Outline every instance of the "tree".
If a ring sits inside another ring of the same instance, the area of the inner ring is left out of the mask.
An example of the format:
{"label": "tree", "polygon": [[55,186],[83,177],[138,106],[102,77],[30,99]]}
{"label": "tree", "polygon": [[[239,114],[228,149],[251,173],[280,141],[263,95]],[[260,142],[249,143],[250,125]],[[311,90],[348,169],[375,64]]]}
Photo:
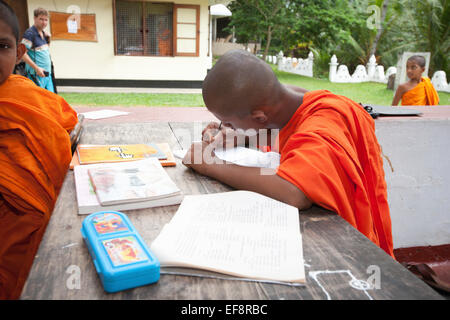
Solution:
{"label": "tree", "polygon": [[[450,39],[449,34],[450,0],[315,0],[238,0],[231,3],[230,8],[233,13],[230,26],[236,26],[236,34],[241,41],[261,41],[264,46],[264,59],[269,51],[282,51],[296,57],[304,57],[311,50],[316,56],[315,65],[319,60],[324,73],[328,68],[327,60],[334,53],[340,62],[352,69],[358,64],[366,64],[373,53],[379,62],[386,67],[395,65],[399,54],[405,51],[431,51],[430,73],[440,69],[449,74],[449,59]],[[368,10],[373,5],[377,5],[377,28],[370,28],[369,23],[373,15]]]}
{"label": "tree", "polygon": [[277,28],[281,28],[285,19],[285,14],[286,2],[281,0],[248,0],[251,5],[254,6],[263,18],[263,25],[267,28],[265,33],[266,37],[266,44],[265,49],[263,55],[263,60],[265,60],[269,50],[272,38],[272,34]]}
{"label": "tree", "polygon": [[265,44],[263,59],[265,59],[270,48],[273,34],[283,27],[286,23],[286,10],[289,0],[241,0],[230,3],[230,10],[234,13],[231,17],[230,26],[229,28],[234,26],[238,37],[247,42],[250,40],[264,40]]}
{"label": "tree", "polygon": [[396,64],[397,54],[407,51],[431,52],[429,75],[438,70],[444,70],[448,75],[450,71],[449,61],[450,41],[449,37],[450,3],[448,0],[419,0],[412,2],[408,0],[395,0],[393,4],[388,10],[388,16],[390,9],[393,18],[388,19],[390,26],[383,38],[380,40],[379,51],[382,55],[381,59],[385,65],[387,64],[391,65]]}
{"label": "tree", "polygon": [[237,38],[238,42],[247,44],[252,41],[259,41],[263,32],[262,26],[260,20],[259,13],[256,12],[254,8],[249,5],[244,1],[234,1],[228,6],[232,13],[228,27],[225,29],[229,32],[232,32],[234,27],[234,31]]}
{"label": "tree", "polygon": [[349,1],[345,0],[318,0],[314,1],[302,0],[292,0],[289,8],[292,12],[290,25],[292,26],[293,31],[287,32],[288,36],[288,42],[293,42],[308,43],[317,50],[329,52],[338,49],[341,45],[350,41],[348,35],[351,35],[353,29],[361,29],[361,25],[365,25],[365,20],[368,16],[366,12],[357,12]]}
{"label": "tree", "polygon": [[418,0],[411,3],[413,7],[413,12],[415,27],[415,44],[417,49],[423,51],[428,51],[431,53],[430,64],[430,74],[431,74],[440,69],[445,71],[449,75],[449,61],[450,41],[449,32],[450,10],[450,2],[446,0]]}

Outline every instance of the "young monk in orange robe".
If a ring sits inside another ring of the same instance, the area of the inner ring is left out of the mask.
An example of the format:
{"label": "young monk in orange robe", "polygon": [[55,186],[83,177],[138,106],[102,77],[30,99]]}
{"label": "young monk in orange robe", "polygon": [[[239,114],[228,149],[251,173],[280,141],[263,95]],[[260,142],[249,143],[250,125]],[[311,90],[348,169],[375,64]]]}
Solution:
{"label": "young monk in orange robe", "polygon": [[426,62],[424,57],[417,55],[410,57],[407,61],[407,75],[410,80],[407,82],[399,86],[393,99],[392,104],[393,106],[397,106],[400,100],[402,105],[437,105],[439,102],[439,98],[436,90],[428,77],[422,77],[422,73],[424,72]]}
{"label": "young monk in orange robe", "polygon": [[168,56],[172,54],[172,52],[170,44],[171,44],[170,40],[171,30],[164,26],[164,22],[162,20],[159,25],[159,29],[157,37],[158,39],[158,46],[159,52],[157,53],[161,56]]}
{"label": "young monk in orange robe", "polygon": [[24,77],[11,74],[16,63],[20,61],[25,49],[22,44],[18,45],[19,35],[17,19],[13,11],[0,1],[0,299],[15,299],[19,298],[51,214],[71,160],[71,149],[69,133],[77,123],[77,113],[60,97],[44,89],[38,87],[30,80]]}
{"label": "young monk in orange robe", "polygon": [[[380,147],[375,136],[374,121],[360,105],[345,97],[335,95],[325,90],[307,92],[305,89],[288,87],[280,84],[270,67],[263,61],[244,51],[230,51],[222,57],[208,74],[203,83],[203,95],[206,106],[221,122],[225,129],[214,135],[220,125],[212,122],[204,131],[204,137],[213,137],[192,146],[183,160],[184,164],[200,173],[221,181],[233,187],[257,192],[302,209],[307,209],[314,203],[337,213],[386,252],[393,257],[393,246],[390,215]],[[278,145],[274,148],[281,153],[280,165],[274,175],[261,174],[260,168],[244,167],[227,163],[219,165],[213,151],[215,146],[227,141],[231,129],[281,129],[278,136]],[[204,161],[197,161],[199,153]]]}

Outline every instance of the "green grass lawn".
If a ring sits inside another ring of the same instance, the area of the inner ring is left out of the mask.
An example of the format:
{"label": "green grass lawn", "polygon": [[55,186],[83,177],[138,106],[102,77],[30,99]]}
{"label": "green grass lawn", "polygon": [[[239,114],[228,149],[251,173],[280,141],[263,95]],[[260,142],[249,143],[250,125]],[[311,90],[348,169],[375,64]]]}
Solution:
{"label": "green grass lawn", "polygon": [[[60,95],[65,98],[68,103],[74,106],[122,106],[126,107],[137,106],[146,106],[197,107],[204,107],[204,103],[201,94],[171,94],[163,93],[159,94],[133,93],[61,93]],[[337,94],[346,96],[357,102],[379,105],[390,105],[393,98],[393,91],[386,89],[386,85],[372,82],[360,83],[333,83],[326,79],[311,78],[294,74],[279,71],[272,64],[272,67],[280,82],[287,84],[295,85],[310,90],[325,89]],[[439,92],[440,105],[450,105],[450,93]]]}
{"label": "green grass lawn", "polygon": [[174,94],[160,93],[162,94],[146,93],[59,93],[70,104],[76,106],[121,106],[125,107],[140,106],[146,106],[150,107],[155,106],[192,107],[204,106],[202,94]]}
{"label": "green grass lawn", "polygon": [[[272,67],[280,82],[298,86],[310,90],[326,89],[336,94],[343,95],[357,102],[379,105],[391,105],[394,93],[392,90],[388,90],[386,84],[372,82],[358,83],[333,83],[326,79],[311,78],[290,73],[279,71],[274,67]],[[438,92],[440,100],[440,105],[450,105],[450,93]]]}

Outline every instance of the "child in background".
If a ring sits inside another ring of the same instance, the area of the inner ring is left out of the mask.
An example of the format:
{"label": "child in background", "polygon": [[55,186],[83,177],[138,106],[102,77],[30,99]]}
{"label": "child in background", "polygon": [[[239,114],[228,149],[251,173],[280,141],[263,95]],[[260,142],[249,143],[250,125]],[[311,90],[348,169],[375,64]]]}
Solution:
{"label": "child in background", "polygon": [[407,61],[407,75],[410,80],[407,82],[399,85],[393,100],[392,105],[397,106],[401,99],[401,105],[437,105],[439,102],[439,98],[437,93],[429,78],[427,77],[422,77],[422,74],[425,70],[425,59],[423,56],[413,55]]}

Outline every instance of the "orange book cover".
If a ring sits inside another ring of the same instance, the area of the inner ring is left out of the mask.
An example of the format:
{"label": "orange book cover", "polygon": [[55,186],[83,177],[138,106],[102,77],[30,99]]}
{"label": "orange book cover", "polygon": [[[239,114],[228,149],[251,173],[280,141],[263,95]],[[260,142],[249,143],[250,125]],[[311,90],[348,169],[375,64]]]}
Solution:
{"label": "orange book cover", "polygon": [[[159,143],[155,144],[165,153],[165,159],[159,159],[160,162],[163,167],[176,166],[176,161],[174,156],[168,143]],[[78,154],[76,151],[73,155],[72,160],[70,164],[70,169],[73,170],[75,166],[80,165]]]}
{"label": "orange book cover", "polygon": [[148,158],[167,159],[167,157],[163,151],[155,144],[131,144],[127,145],[79,145],[77,148],[78,159],[80,164],[104,163],[109,162],[118,162],[140,160]]}

